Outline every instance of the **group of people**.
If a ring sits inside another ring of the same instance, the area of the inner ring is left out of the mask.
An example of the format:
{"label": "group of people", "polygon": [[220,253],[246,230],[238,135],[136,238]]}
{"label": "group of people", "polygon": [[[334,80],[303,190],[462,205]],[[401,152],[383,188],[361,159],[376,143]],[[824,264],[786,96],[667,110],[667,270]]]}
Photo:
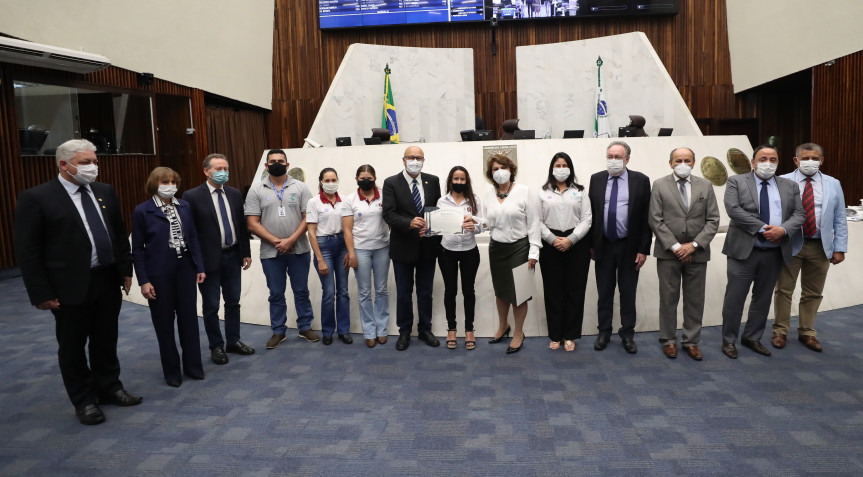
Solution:
{"label": "group of people", "polygon": [[[621,325],[617,332],[627,353],[637,353],[635,339],[637,278],[653,243],[659,284],[659,339],[665,357],[677,357],[677,307],[683,288],[683,348],[692,359],[701,360],[700,339],[709,246],[719,227],[719,206],[710,182],[692,175],[695,153],[684,146],[670,152],[671,173],[650,184],[648,176],[628,168],[632,149],[623,141],[611,141],[606,150],[606,170],[592,174],[587,188],[578,182],[570,156],[562,151],[551,158],[545,183],[536,189],[516,181],[519,167],[511,158],[497,153],[486,162],[485,177],[494,186],[478,197],[468,170],[458,165],[449,170],[442,195],[439,177],[422,172],[426,159],[420,147],[407,147],[402,158],[403,171],[385,179],[379,190],[374,166],[362,164],[355,173],[356,191],[342,199],[337,170],[327,167],[319,173],[317,194],[287,173],[289,165],[285,151],[274,149],[266,154],[267,178],[252,185],[244,201],[240,191],[228,185],[230,166],[224,154],[210,154],[202,163],[205,181],[176,198],[181,179],[170,167],[155,167],[144,185],[148,198],[133,211],[131,248],[114,188],[98,181],[97,149],[87,140],[70,140],[57,148],[58,177],[19,195],[15,219],[16,251],[31,304],[55,314],[61,376],[80,422],[95,425],[106,420],[99,404],[136,405],[143,399],[124,390],[116,350],[121,289],[131,290],[133,266],[142,294],[148,301],[166,383],[177,388],[184,378],[204,379],[197,317],[195,284],[202,297],[202,315],[213,363],[228,364],[228,354],[249,355],[256,351],[240,340],[240,274],[251,265],[250,233],[260,238],[260,258],[269,291],[271,335],[265,348],[274,349],[287,338],[286,290],[290,280],[300,338],[314,342],[322,339],[311,327],[314,313],[307,283],[312,263],[321,283],[320,317],[323,344],[351,343],[348,277],[353,268],[365,345],[371,348],[388,343],[389,304],[387,282],[391,262],[396,282],[397,351],[410,347],[416,294],[418,340],[436,348],[440,343],[431,328],[434,275],[439,266],[443,280],[448,349],[458,348],[456,297],[461,279],[465,349],[474,350],[475,281],[481,258],[474,235],[490,232],[488,255],[499,325],[488,343],[499,343],[511,335],[506,354],[522,350],[528,303],[517,291],[513,268],[540,264],[550,349],[573,351],[582,331],[585,291],[592,259],[598,293],[598,333],[593,349],[603,351],[611,341],[614,296],[619,293]],[[824,156],[819,145],[808,143],[797,147],[794,172],[777,178],[778,151],[773,146],[758,146],[751,161],[753,171],[728,178],[724,202],[730,221],[723,251],[728,258],[727,285],[723,306],[722,353],[737,358],[736,341],[763,355],[771,352],[760,343],[773,294],[775,300],[774,348],[784,348],[789,330],[791,299],[799,273],[803,273],[798,338],[808,349],[822,350],[813,327],[829,265],[842,262],[848,244],[843,195],[839,181],[818,171]],[[461,209],[463,234],[431,234],[424,213],[434,207]],[[751,289],[748,321],[740,337],[741,312]],[[219,326],[220,299],[224,300],[225,335]],[[176,347],[175,325],[182,353]]]}

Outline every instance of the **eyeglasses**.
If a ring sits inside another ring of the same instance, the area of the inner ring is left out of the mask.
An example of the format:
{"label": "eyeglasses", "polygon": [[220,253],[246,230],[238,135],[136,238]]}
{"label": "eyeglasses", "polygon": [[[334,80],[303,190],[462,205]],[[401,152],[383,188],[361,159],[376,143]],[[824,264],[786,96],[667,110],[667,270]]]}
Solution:
{"label": "eyeglasses", "polygon": [[415,160],[424,161],[424,156],[419,156],[412,155],[408,156],[404,156],[404,159],[407,160]]}
{"label": "eyeglasses", "polygon": [[622,160],[627,158],[629,156],[611,155],[607,155],[606,158],[608,160]]}

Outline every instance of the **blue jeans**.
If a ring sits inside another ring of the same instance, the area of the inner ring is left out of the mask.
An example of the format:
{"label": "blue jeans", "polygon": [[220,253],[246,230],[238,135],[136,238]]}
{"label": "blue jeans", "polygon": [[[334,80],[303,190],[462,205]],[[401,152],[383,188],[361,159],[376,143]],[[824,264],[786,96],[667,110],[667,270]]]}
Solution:
{"label": "blue jeans", "polygon": [[224,301],[225,338],[230,346],[240,340],[240,306],[242,262],[238,246],[222,252],[221,257],[220,268],[215,271],[208,271],[204,282],[198,285],[202,298],[202,310],[204,327],[208,338],[210,349],[227,344],[221,334],[218,314],[220,303],[220,291]]}
{"label": "blue jeans", "polygon": [[[387,328],[389,320],[389,311],[387,283],[390,263],[389,254],[389,245],[376,250],[368,250],[356,249],[358,266],[355,272],[355,278],[357,282],[359,307],[364,339],[372,339],[388,335]],[[374,273],[374,286],[375,294],[373,307],[371,292],[372,273]]]}
{"label": "blue jeans", "polygon": [[269,302],[271,327],[274,334],[286,334],[287,308],[285,297],[285,293],[287,278],[290,278],[297,318],[297,326],[300,333],[310,329],[313,318],[313,312],[311,303],[309,299],[308,278],[310,263],[310,251],[299,254],[283,254],[275,257],[261,260],[262,267],[269,291]]}
{"label": "blue jeans", "polygon": [[[348,272],[344,267],[344,257],[348,254],[343,235],[339,234],[329,236],[318,236],[317,239],[323,260],[329,269],[328,275],[317,275],[320,279],[322,288],[321,317],[322,335],[331,337],[337,329],[338,335],[350,334],[350,301],[348,289]],[[316,272],[318,269],[318,259],[314,256],[313,261]]]}

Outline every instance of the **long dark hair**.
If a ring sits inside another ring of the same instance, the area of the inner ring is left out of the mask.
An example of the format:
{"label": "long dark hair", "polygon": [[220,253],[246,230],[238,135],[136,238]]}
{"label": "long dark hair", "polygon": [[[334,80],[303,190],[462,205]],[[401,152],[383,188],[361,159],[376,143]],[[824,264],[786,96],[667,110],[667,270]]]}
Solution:
{"label": "long dark hair", "polygon": [[577,178],[575,174],[572,160],[569,155],[564,152],[558,152],[552,157],[549,167],[547,181],[542,187],[542,189],[551,190],[556,187],[557,181],[553,174],[554,164],[559,158],[563,158],[565,160],[570,171],[570,175],[565,182],[566,182],[567,187],[574,187],[578,190],[581,191],[585,188],[577,183]]}
{"label": "long dark hair", "polygon": [[319,175],[319,182],[318,189],[319,187],[319,192],[323,192],[322,183],[323,177],[326,173],[331,172],[335,173],[338,181],[338,175],[337,171],[333,168],[329,167],[325,167],[327,168],[322,169]]}
{"label": "long dark hair", "polygon": [[451,194],[452,188],[452,180],[455,172],[460,171],[464,172],[466,177],[466,186],[464,194],[472,211],[472,215],[476,215],[477,206],[476,205],[476,199],[472,189],[471,179],[468,171],[464,167],[456,165],[452,168],[448,175],[446,183],[446,192]]}

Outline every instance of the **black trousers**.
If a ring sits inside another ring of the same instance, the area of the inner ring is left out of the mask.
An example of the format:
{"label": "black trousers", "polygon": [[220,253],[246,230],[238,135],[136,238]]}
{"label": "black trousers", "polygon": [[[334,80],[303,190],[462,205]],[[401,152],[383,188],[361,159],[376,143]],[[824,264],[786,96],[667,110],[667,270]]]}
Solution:
{"label": "black trousers", "polygon": [[[77,407],[98,402],[99,393],[111,393],[121,389],[123,385],[119,379],[120,365],[117,355],[118,325],[118,317],[122,301],[116,266],[110,266],[103,269],[90,270],[90,283],[84,302],[78,305],[69,305],[61,303],[59,309],[53,310],[58,348],[59,365],[65,388],[72,404]],[[89,353],[89,365],[85,349],[85,345]]]}
{"label": "black trousers", "polygon": [[174,329],[174,322],[176,317],[177,331],[182,349],[182,372],[192,375],[204,375],[201,355],[199,329],[196,305],[197,300],[196,273],[192,259],[187,253],[181,258],[177,259],[174,250],[167,251],[171,255],[166,262],[165,273],[150,277],[156,296],[156,300],[149,300],[149,308],[159,347],[163,373],[166,379],[182,379],[180,357],[176,345]]}
{"label": "black trousers", "polygon": [[436,266],[434,258],[426,260],[420,260],[414,263],[392,262],[397,292],[397,324],[400,335],[410,335],[413,327],[413,302],[414,282],[416,282],[418,321],[417,329],[419,334],[431,332],[433,283]]}
{"label": "black trousers", "polygon": [[456,331],[456,299],[458,284],[458,276],[460,270],[465,313],[465,331],[474,331],[475,302],[476,302],[474,286],[480,262],[478,247],[465,251],[452,251],[443,249],[438,257],[438,261],[445,287],[444,298],[444,303],[448,329],[450,331]]}
{"label": "black trousers", "polygon": [[620,308],[621,326],[617,334],[623,338],[633,338],[636,321],[636,292],[639,272],[635,268],[635,262],[636,254],[626,251],[627,239],[622,239],[614,242],[605,241],[602,259],[595,261],[595,273],[598,295],[598,327],[599,335],[610,336],[613,330],[613,310],[615,286],[617,286],[620,296]]}
{"label": "black trousers", "polygon": [[549,337],[552,341],[573,340],[580,338],[582,329],[585,293],[590,265],[590,247],[587,240],[580,240],[564,253],[545,243],[540,252],[539,263],[543,281],[545,308]]}

